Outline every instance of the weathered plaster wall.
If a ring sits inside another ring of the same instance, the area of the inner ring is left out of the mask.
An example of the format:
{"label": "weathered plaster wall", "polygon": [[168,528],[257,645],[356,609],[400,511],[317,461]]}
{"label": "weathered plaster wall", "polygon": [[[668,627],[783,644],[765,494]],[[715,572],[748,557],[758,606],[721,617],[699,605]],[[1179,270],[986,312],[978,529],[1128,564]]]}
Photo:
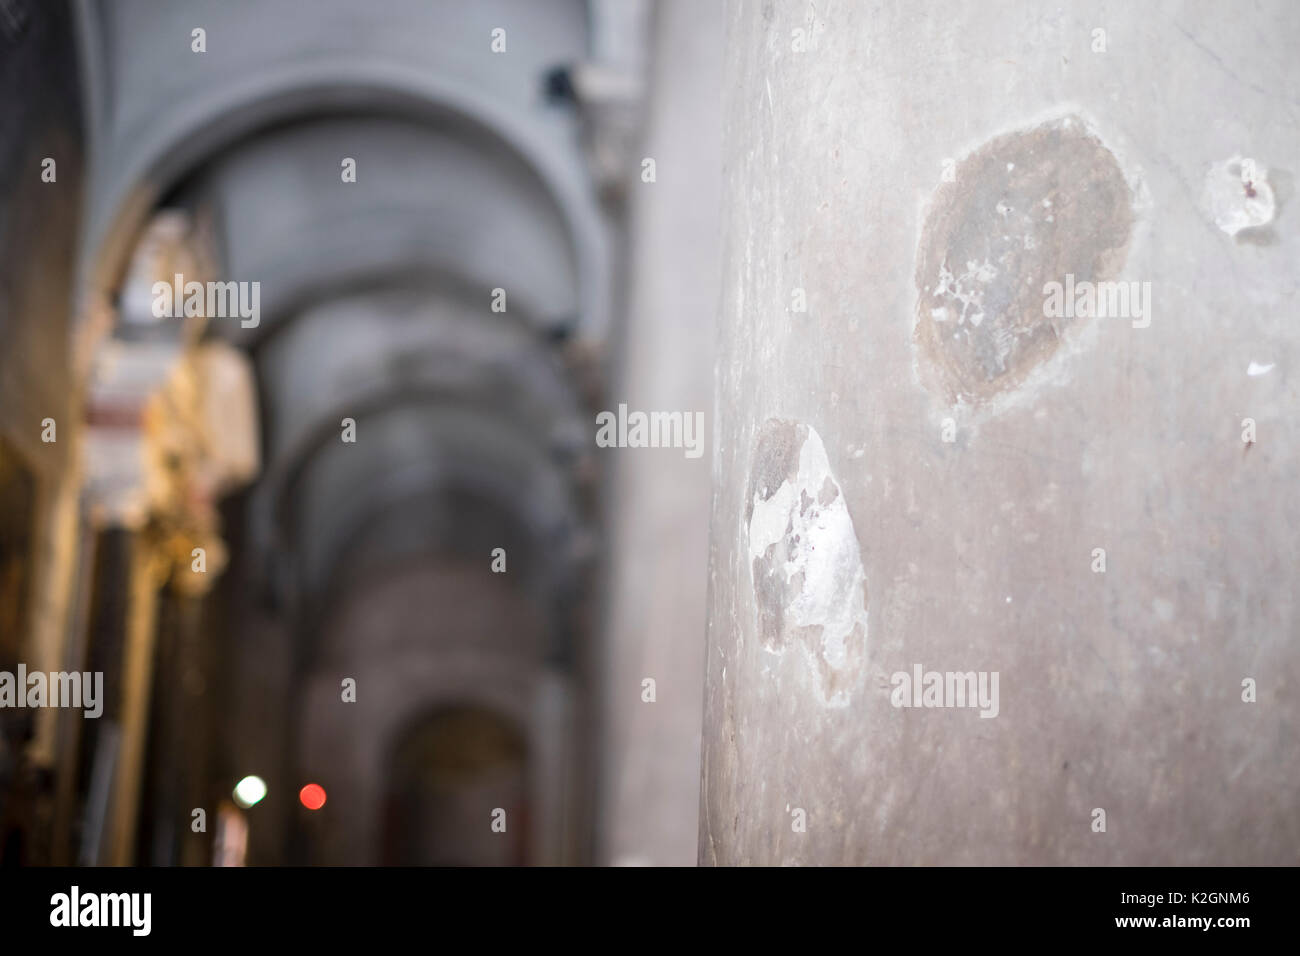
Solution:
{"label": "weathered plaster wall", "polygon": [[[723,280],[699,857],[704,863],[1225,864],[1298,862],[1300,841],[1293,728],[1300,713],[1297,433],[1300,333],[1296,317],[1297,212],[1291,195],[1300,142],[1300,9],[1281,1],[1239,10],[1210,2],[1119,5],[1075,2],[1049,6],[1018,2],[782,4],[732,3],[728,16]],[[923,670],[999,673],[999,713],[891,705],[892,674]],[[1143,318],[1045,318],[1043,286],[1066,278],[1150,282],[1150,309]],[[1243,702],[1243,679],[1257,681],[1257,701]],[[1244,418],[1256,422],[1256,443],[1243,442]],[[1095,807],[1106,811],[1106,832],[1094,832]]]}

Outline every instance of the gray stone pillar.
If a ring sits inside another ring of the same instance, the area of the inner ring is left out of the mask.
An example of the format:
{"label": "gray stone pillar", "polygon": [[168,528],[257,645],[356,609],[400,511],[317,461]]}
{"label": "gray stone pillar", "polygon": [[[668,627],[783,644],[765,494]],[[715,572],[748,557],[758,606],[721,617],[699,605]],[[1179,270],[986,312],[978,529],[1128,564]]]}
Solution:
{"label": "gray stone pillar", "polygon": [[730,6],[724,140],[727,180],[700,832],[702,862],[852,864],[1295,864],[1300,835],[1292,794],[1300,763],[1285,731],[1298,719],[1297,389],[1300,336],[1294,297],[1300,218],[1288,202],[1300,143],[1300,77],[1294,67],[1300,17],[1293,3],[1265,3],[1246,14],[1215,4],[987,3],[790,5],[735,2]]}
{"label": "gray stone pillar", "polygon": [[619,865],[690,865],[696,857],[703,639],[706,612],[709,499],[714,322],[718,299],[722,8],[673,0],[658,5],[647,121],[634,169],[653,158],[657,170],[653,183],[637,179],[631,188],[628,314],[609,407],[705,416],[703,442],[693,457],[678,449],[626,449],[610,450],[612,552],[603,692],[600,863]]}

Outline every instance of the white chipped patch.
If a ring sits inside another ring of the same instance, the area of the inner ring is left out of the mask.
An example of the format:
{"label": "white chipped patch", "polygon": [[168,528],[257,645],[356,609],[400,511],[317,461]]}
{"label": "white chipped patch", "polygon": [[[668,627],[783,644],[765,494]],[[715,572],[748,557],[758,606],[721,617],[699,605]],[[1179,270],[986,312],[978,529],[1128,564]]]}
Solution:
{"label": "white chipped patch", "polygon": [[1216,225],[1224,232],[1233,236],[1246,229],[1259,227],[1272,222],[1276,213],[1274,193],[1267,181],[1268,170],[1262,166],[1252,166],[1252,162],[1238,155],[1212,165],[1205,179],[1205,200]]}
{"label": "white chipped patch", "polygon": [[[756,600],[781,633],[765,644],[779,653],[791,642],[806,648],[824,701],[837,707],[848,703],[849,689],[837,678],[863,657],[867,633],[866,580],[854,526],[840,488],[831,471],[823,443],[815,430],[807,426],[793,479],[787,476],[777,488],[754,488],[748,532],[748,556],[755,573]],[[800,640],[786,640],[798,633]]]}

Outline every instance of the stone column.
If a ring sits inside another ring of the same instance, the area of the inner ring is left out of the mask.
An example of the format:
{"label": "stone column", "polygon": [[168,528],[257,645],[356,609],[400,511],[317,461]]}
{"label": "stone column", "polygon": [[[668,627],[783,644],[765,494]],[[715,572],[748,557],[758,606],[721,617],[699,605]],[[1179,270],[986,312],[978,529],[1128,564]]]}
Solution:
{"label": "stone column", "polygon": [[1300,838],[1292,797],[1300,760],[1281,731],[1299,718],[1297,425],[1295,267],[1300,219],[1287,202],[1300,145],[1293,53],[1300,35],[1294,4],[1266,2],[1244,16],[1213,2],[1135,5],[995,3],[785,5],[730,4],[724,142],[727,181],[700,833],[700,860],[716,864],[1295,864]]}
{"label": "stone column", "polygon": [[115,866],[131,865],[135,858],[135,844],[141,788],[144,775],[149,710],[153,694],[154,655],[159,588],[163,581],[165,564],[150,543],[135,534],[130,556],[124,642],[121,664],[121,709],[119,713],[120,740],[114,765],[104,861]]}
{"label": "stone column", "polygon": [[612,564],[603,698],[600,863],[620,865],[690,865],[696,856],[700,724],[707,572],[714,322],[718,298],[722,9],[716,5],[672,1],[658,5],[647,125],[632,168],[639,170],[644,157],[655,160],[655,182],[635,181],[629,196],[631,235],[628,319],[609,407],[703,416],[704,430],[697,450],[628,448],[603,452],[610,456]]}

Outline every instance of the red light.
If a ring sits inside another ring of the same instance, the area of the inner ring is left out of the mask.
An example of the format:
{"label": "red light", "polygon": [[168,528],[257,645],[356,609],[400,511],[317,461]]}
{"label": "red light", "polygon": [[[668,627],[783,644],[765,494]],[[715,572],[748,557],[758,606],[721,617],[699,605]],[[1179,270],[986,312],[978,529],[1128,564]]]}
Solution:
{"label": "red light", "polygon": [[300,791],[299,798],[303,806],[310,810],[318,810],[326,803],[326,793],[323,787],[314,783],[306,784]]}

